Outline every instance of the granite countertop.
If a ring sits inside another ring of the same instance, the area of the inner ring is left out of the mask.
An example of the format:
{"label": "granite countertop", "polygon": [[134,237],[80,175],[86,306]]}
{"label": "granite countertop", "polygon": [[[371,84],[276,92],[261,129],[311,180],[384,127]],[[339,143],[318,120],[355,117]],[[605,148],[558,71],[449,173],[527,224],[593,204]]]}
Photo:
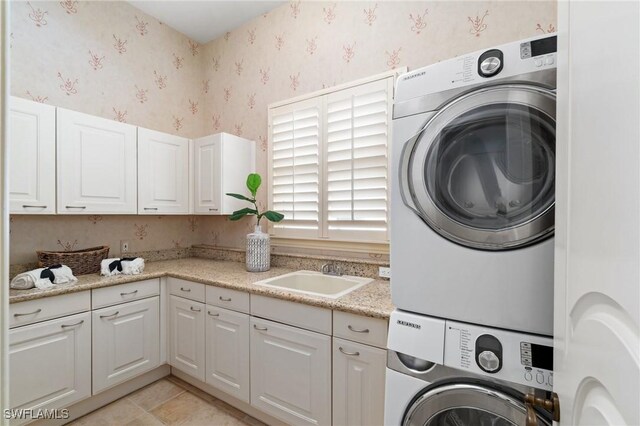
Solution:
{"label": "granite countertop", "polygon": [[389,281],[383,280],[376,280],[337,299],[331,299],[262,286],[254,285],[255,282],[294,271],[293,269],[274,267],[267,272],[251,273],[246,271],[244,263],[238,262],[213,260],[198,258],[184,258],[164,261],[148,262],[142,275],[103,277],[98,274],[82,275],[78,277],[78,281],[70,284],[62,284],[50,289],[10,290],[9,302],[14,303],[126,283],[166,276],[178,278],[210,285],[248,292],[335,310],[378,318],[388,318],[394,307],[391,302]]}

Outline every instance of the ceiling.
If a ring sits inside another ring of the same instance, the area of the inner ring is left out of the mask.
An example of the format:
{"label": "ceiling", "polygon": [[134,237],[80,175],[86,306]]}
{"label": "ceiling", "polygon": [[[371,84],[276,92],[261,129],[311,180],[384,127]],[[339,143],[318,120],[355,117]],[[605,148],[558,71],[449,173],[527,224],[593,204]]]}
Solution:
{"label": "ceiling", "polygon": [[206,43],[214,39],[252,19],[271,10],[286,2],[283,1],[252,1],[246,0],[225,1],[211,0],[207,1],[177,0],[170,1],[150,0],[135,0],[128,3],[141,10],[199,43]]}

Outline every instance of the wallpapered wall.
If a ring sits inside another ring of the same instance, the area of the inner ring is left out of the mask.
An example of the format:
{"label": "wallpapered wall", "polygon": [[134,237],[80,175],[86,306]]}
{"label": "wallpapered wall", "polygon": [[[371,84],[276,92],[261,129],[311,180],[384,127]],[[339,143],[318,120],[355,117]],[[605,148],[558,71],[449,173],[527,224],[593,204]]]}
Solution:
{"label": "wallpapered wall", "polygon": [[[413,69],[468,52],[555,30],[556,2],[308,2],[292,1],[252,20],[208,44],[201,46],[124,2],[91,2],[67,1],[14,3],[12,14],[12,94],[163,131],[193,137],[224,131],[256,140],[259,145],[257,170],[266,176],[267,104],[403,66]],[[250,222],[230,223],[223,217],[188,217],[104,216],[96,223],[89,217],[40,217],[12,216],[11,263],[33,262],[35,249],[51,249],[76,241],[78,247],[107,243],[117,249],[120,239],[130,239],[133,250],[148,250],[200,243],[242,247]]]}

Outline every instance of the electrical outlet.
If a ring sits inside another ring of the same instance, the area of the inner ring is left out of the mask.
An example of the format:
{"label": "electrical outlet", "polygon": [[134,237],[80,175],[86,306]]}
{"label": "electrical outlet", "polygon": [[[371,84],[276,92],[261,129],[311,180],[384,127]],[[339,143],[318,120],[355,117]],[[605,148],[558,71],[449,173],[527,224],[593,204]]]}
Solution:
{"label": "electrical outlet", "polygon": [[379,277],[386,278],[391,278],[391,268],[389,267],[379,267]]}
{"label": "electrical outlet", "polygon": [[129,242],[125,240],[121,240],[120,244],[121,252],[121,253],[125,253],[129,252]]}

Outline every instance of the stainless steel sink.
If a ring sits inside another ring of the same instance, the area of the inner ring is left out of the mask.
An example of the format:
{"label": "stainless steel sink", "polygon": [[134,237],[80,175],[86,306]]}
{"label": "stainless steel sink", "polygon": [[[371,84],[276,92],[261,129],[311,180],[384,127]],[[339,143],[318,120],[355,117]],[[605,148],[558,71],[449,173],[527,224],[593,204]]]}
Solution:
{"label": "stainless steel sink", "polygon": [[337,276],[325,275],[319,272],[307,271],[303,270],[257,282],[255,284],[294,292],[307,294],[336,299],[349,293],[373,281],[373,279],[353,276]]}

